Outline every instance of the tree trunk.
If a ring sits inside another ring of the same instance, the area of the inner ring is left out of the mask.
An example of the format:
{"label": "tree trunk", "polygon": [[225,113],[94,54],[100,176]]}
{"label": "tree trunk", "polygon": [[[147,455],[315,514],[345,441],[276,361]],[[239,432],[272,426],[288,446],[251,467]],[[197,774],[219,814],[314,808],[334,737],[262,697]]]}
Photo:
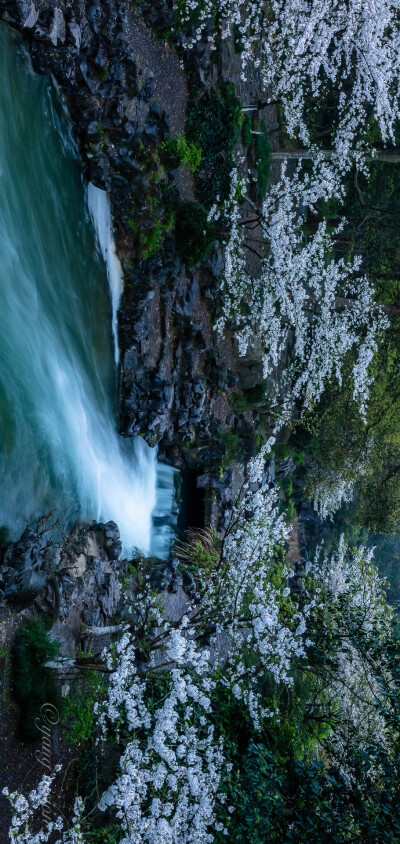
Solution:
{"label": "tree trunk", "polygon": [[[400,307],[395,305],[376,303],[372,309],[376,312],[380,311],[388,316],[400,316]],[[335,299],[335,306],[338,310],[343,309],[354,309],[358,302],[355,300],[343,297],[339,297]],[[315,297],[308,296],[306,301],[314,307],[318,307],[320,304],[320,300]]]}
{"label": "tree trunk", "polygon": [[[286,150],[275,150],[270,152],[270,160],[299,160],[299,159],[314,160],[315,154],[311,149],[288,149]],[[400,150],[394,149],[392,150],[377,150],[375,155],[370,154],[366,156],[366,160],[371,162],[400,163]],[[324,159],[329,160],[333,158],[335,154],[333,150],[319,150]]]}

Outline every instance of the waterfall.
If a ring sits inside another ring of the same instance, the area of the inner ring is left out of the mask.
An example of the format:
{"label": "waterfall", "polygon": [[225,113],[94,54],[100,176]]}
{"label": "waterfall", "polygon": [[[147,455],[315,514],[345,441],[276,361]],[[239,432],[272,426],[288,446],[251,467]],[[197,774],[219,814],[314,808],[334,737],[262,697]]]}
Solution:
{"label": "waterfall", "polygon": [[88,205],[96,232],[101,253],[106,264],[111,297],[112,313],[112,329],[114,346],[115,364],[119,364],[119,350],[117,324],[117,317],[122,288],[122,269],[115,248],[110,207],[106,192],[89,183],[88,188]]}
{"label": "waterfall", "polygon": [[[87,200],[90,213],[97,236],[98,244],[101,254],[106,265],[109,285],[112,309],[112,325],[115,359],[116,366],[119,362],[118,325],[118,311],[123,285],[123,272],[116,252],[110,205],[106,192],[89,182],[87,192]],[[172,541],[177,529],[178,510],[175,491],[175,479],[179,472],[166,464],[156,463],[156,482],[155,507],[152,513],[153,530],[151,539],[150,550],[154,556],[162,558],[168,557]],[[143,456],[149,458],[148,451],[142,442]],[[149,474],[149,465],[145,471]]]}
{"label": "waterfall", "polygon": [[[0,256],[0,523],[14,539],[26,524],[53,508],[63,528],[80,518],[117,521],[126,551],[134,546],[147,550],[156,545],[168,553],[164,539],[157,545],[157,521],[152,529],[152,512],[156,506],[157,517],[173,523],[171,495],[161,502],[158,491],[156,452],[139,439],[135,442],[119,437],[113,411],[115,400],[115,363],[117,359],[116,317],[121,287],[121,271],[113,244],[110,212],[105,194],[91,186],[86,199],[81,179],[79,159],[64,110],[49,81],[32,73],[18,37],[8,26],[0,26]],[[101,252],[97,249],[91,215],[94,221]],[[107,280],[107,268],[112,302]]]}

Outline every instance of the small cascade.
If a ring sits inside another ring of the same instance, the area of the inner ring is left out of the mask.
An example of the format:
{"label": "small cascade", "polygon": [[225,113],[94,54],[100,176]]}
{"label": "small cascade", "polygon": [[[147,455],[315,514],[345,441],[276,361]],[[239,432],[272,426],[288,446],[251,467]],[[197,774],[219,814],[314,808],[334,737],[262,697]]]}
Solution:
{"label": "small cascade", "polygon": [[179,507],[179,500],[180,472],[169,465],[158,462],[156,476],[156,505],[152,515],[153,523],[153,529],[151,547],[151,552],[154,556],[164,559],[169,556],[172,543],[177,530]]}

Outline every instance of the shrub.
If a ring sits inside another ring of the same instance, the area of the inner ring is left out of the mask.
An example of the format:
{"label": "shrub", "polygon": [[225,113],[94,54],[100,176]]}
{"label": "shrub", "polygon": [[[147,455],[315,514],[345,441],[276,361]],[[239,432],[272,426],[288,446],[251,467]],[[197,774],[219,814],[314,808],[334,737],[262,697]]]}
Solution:
{"label": "shrub", "polygon": [[94,704],[101,699],[105,692],[106,686],[104,678],[97,671],[93,670],[86,673],[78,690],[75,690],[73,695],[64,699],[62,709],[62,720],[65,726],[64,730],[67,741],[73,744],[94,739],[97,720],[94,711]]}
{"label": "shrub", "polygon": [[206,257],[213,243],[213,235],[212,228],[207,219],[207,211],[199,202],[184,202],[179,207],[176,215],[175,234],[175,243],[177,251],[186,265],[191,267],[199,263]]}
{"label": "shrub", "polygon": [[238,138],[243,119],[240,103],[236,96],[232,84],[227,84],[222,88],[221,95],[213,91],[203,95],[200,99],[193,103],[188,113],[186,125],[186,136],[188,140],[200,146],[202,151],[202,165],[197,174],[196,183],[197,194],[201,202],[209,209],[215,202],[222,201],[228,197],[230,188],[230,176],[233,165],[232,153]]}
{"label": "shrub", "polygon": [[240,440],[239,435],[234,431],[228,429],[221,434],[221,441],[225,447],[225,451],[224,464],[228,465],[234,461],[237,458]]}
{"label": "shrub", "polygon": [[45,704],[57,705],[58,697],[56,683],[51,670],[44,667],[45,663],[60,652],[58,643],[49,640],[43,623],[35,619],[31,619],[20,626],[16,634],[11,653],[11,694],[18,706],[19,710],[18,730],[22,738],[27,741],[34,741],[40,736],[35,721],[39,719],[41,707]]}
{"label": "shrub", "polygon": [[258,384],[253,387],[231,395],[231,404],[236,413],[243,413],[247,411],[266,406],[268,399],[268,392],[266,384]]}
{"label": "shrub", "polygon": [[166,153],[170,167],[175,167],[182,163],[188,166],[192,173],[195,173],[199,168],[202,158],[202,151],[200,146],[193,142],[187,141],[183,135],[177,135],[176,138],[169,138],[163,145],[163,149]]}

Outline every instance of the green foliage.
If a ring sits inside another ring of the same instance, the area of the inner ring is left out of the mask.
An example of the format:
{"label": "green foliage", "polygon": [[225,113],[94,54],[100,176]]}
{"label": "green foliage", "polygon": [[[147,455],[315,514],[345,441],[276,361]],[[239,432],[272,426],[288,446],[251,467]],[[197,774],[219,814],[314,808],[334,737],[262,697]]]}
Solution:
{"label": "green foliage", "polygon": [[137,236],[140,250],[140,256],[144,261],[161,249],[166,236],[172,232],[175,221],[175,210],[167,201],[161,214],[157,212],[158,200],[156,196],[150,195],[147,199],[147,203],[149,211],[149,218],[147,228],[141,227],[133,217],[129,222],[129,226],[133,234]]}
{"label": "green foliage", "polygon": [[[339,475],[355,488],[354,502],[347,512],[347,520],[354,525],[377,534],[394,534],[398,531],[400,517],[400,320],[392,316],[389,328],[379,347],[371,369],[374,380],[371,387],[366,426],[360,418],[346,371],[343,378],[343,386],[329,385],[322,402],[304,422],[303,432],[298,432],[307,445],[307,471],[305,475],[305,492],[312,497],[317,486],[334,484]],[[331,231],[344,216],[346,221],[343,229],[335,239],[335,251],[338,257],[351,258],[356,254],[362,255],[364,270],[375,286],[377,300],[398,307],[400,303],[400,250],[398,236],[400,212],[400,170],[398,166],[375,162],[370,164],[368,177],[353,170],[348,176],[345,184],[346,196],[344,206],[335,200],[319,203],[319,219],[325,219]],[[312,231],[318,221],[310,218],[307,223]],[[373,125],[368,128],[373,141]]]}
{"label": "green foliage", "polygon": [[114,825],[107,827],[103,826],[96,831],[90,830],[88,839],[85,835],[85,841],[89,844],[119,844],[123,836],[123,833],[120,825]]}
{"label": "green foliage", "polygon": [[170,166],[175,167],[182,163],[188,166],[192,173],[195,173],[199,168],[202,158],[202,152],[201,148],[198,144],[189,141],[182,135],[178,134],[175,138],[170,138],[162,145],[167,155]]}
{"label": "green foliage", "polygon": [[201,262],[207,255],[210,250],[214,239],[212,227],[207,219],[207,211],[200,203],[194,202],[184,202],[178,208],[176,216],[175,231],[175,243],[177,251],[186,265],[186,266],[191,267]]}
{"label": "green foliage", "polygon": [[150,711],[158,709],[163,703],[170,690],[171,682],[171,675],[169,671],[164,670],[160,670],[149,672],[146,687],[145,702],[147,707]]}
{"label": "green foliage", "polygon": [[246,411],[255,409],[259,407],[263,407],[267,404],[268,390],[268,386],[265,384],[259,384],[246,390],[231,394],[230,399],[231,404],[236,413],[245,413]]}
{"label": "green foliage", "polygon": [[30,619],[22,624],[17,631],[11,652],[11,693],[19,709],[18,729],[21,736],[25,741],[33,741],[38,739],[40,734],[35,722],[41,720],[41,707],[46,703],[57,707],[58,700],[57,689],[54,677],[50,669],[44,667],[46,662],[58,655],[59,651],[58,643],[51,641],[48,637],[44,624],[37,619]]}
{"label": "green foliage", "polygon": [[264,121],[260,122],[260,130],[266,134],[256,137],[256,150],[257,172],[257,187],[258,193],[261,198],[265,197],[270,173],[270,144],[268,139],[266,126]]}
{"label": "green foliage", "polygon": [[230,186],[230,176],[233,165],[232,153],[238,138],[243,116],[239,101],[235,96],[233,86],[227,83],[222,89],[220,94],[215,91],[207,92],[189,108],[186,124],[186,136],[188,140],[200,146],[202,151],[202,165],[196,176],[196,191],[199,199],[208,209],[216,202],[222,202],[228,197]]}
{"label": "green foliage", "polygon": [[220,543],[216,534],[211,529],[188,529],[185,533],[185,540],[176,540],[174,547],[174,551],[184,568],[191,572],[201,581],[207,579],[214,570],[220,559],[220,553],[219,549]]}
{"label": "green foliage", "polygon": [[156,252],[161,248],[165,235],[173,230],[174,220],[174,214],[172,210],[170,210],[164,215],[164,219],[155,221],[153,226],[148,230],[142,231],[140,236],[141,246],[141,255],[143,259],[146,259]]}
{"label": "green foliage", "polygon": [[400,299],[400,246],[397,235],[400,216],[400,168],[397,164],[389,165],[379,162],[369,164],[368,177],[353,171],[347,177],[345,186],[346,194],[344,205],[335,200],[320,203],[320,215],[328,221],[332,228],[344,217],[347,225],[336,240],[337,253],[352,256],[355,252],[363,257],[363,269],[376,287],[378,301],[396,304]]}
{"label": "green foliage", "polygon": [[400,520],[400,387],[399,328],[394,319],[390,328],[379,347],[374,363],[374,379],[370,392],[366,425],[361,418],[353,396],[351,383],[345,372],[342,386],[335,384],[329,386],[320,405],[304,419],[297,433],[297,441],[302,440],[306,453],[306,470],[304,476],[305,494],[313,498],[317,488],[329,489],[336,484],[339,477],[355,488],[354,502],[348,516],[352,522],[375,533],[397,534]]}
{"label": "green foliage", "polygon": [[225,448],[224,464],[229,465],[235,460],[237,459],[240,442],[240,437],[234,430],[229,429],[222,432],[221,436],[221,440]]}
{"label": "green foliage", "polygon": [[106,683],[103,676],[95,670],[90,670],[85,673],[75,688],[72,694],[63,699],[61,717],[64,727],[65,739],[72,744],[77,744],[95,739],[97,720],[94,713],[94,704],[104,697],[106,690]]}

